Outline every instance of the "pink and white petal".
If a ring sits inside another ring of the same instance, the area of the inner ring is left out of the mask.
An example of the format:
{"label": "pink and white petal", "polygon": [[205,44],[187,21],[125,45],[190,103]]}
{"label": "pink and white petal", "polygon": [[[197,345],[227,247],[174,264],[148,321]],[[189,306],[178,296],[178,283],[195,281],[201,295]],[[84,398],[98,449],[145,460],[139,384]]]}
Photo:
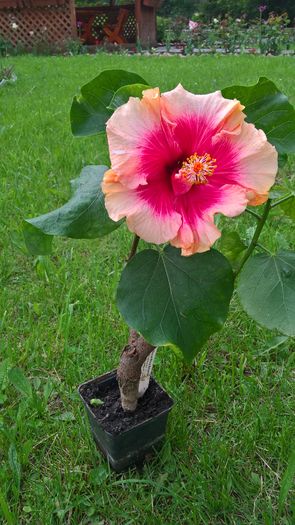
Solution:
{"label": "pink and white petal", "polygon": [[210,184],[207,184],[203,191],[207,190],[205,195],[207,202],[203,199],[203,209],[205,206],[205,212],[210,214],[221,213],[228,217],[234,217],[244,212],[248,203],[248,194],[247,189],[237,185],[231,184],[227,184],[218,187]]}
{"label": "pink and white petal", "polygon": [[194,222],[190,224],[184,221],[175,238],[171,242],[172,245],[182,249],[182,256],[189,256],[195,253],[201,253],[209,250],[216,240],[220,237],[221,233],[215,225],[214,222],[213,217],[207,216],[199,217],[201,216],[196,216]]}
{"label": "pink and white petal", "polygon": [[242,125],[246,116],[243,112],[244,106],[239,102],[235,98],[236,104],[221,123],[220,128],[224,131],[228,133],[236,135],[240,133]]}
{"label": "pink and white petal", "polygon": [[[169,200],[165,199],[165,190],[162,195],[157,191],[157,199],[153,206],[147,201],[148,194],[145,199],[143,197],[148,187],[144,186],[144,190],[138,191],[131,190],[122,184],[113,170],[109,170],[105,173],[102,185],[102,189],[105,194],[105,205],[111,219],[117,222],[125,216],[129,230],[133,232],[146,241],[158,244],[170,241],[177,234],[182,222],[181,215],[171,208],[169,210]],[[156,204],[159,206],[158,212],[155,208]],[[153,194],[153,185],[151,189]]]}
{"label": "pink and white petal", "polygon": [[197,252],[203,252],[208,250],[220,236],[220,232],[214,223],[214,213],[221,213],[228,217],[232,217],[241,214],[245,209],[248,203],[247,190],[237,185],[231,185],[227,184],[219,187],[210,184],[198,185],[192,188],[190,192],[179,197],[179,203],[177,209],[182,215],[182,225],[171,244],[182,249],[182,255],[190,255]]}
{"label": "pink and white petal", "polygon": [[182,220],[180,214],[174,211],[169,214],[161,215],[156,214],[155,212],[147,203],[141,202],[140,209],[133,213],[127,217],[127,225],[130,231],[136,233],[141,238],[147,242],[158,244],[164,243],[169,241],[175,237],[181,225]]}
{"label": "pink and white petal", "polygon": [[103,180],[101,186],[102,190],[104,194],[113,193],[113,192],[122,191],[122,186],[119,182],[119,180],[117,174],[111,168],[104,173]]}
{"label": "pink and white petal", "polygon": [[229,137],[231,144],[236,148],[237,162],[237,169],[235,177],[236,182],[245,187],[253,190],[259,194],[266,194],[274,183],[278,168],[278,155],[276,149],[267,140],[265,133],[261,130],[256,129],[254,125],[249,123],[243,123],[240,134]]}
{"label": "pink and white petal", "polygon": [[248,190],[250,191],[247,191],[248,205],[253,206],[258,206],[264,203],[268,200],[268,193],[264,194],[259,194],[252,190]]}
{"label": "pink and white petal", "polygon": [[118,178],[117,174],[111,169],[105,172],[102,184],[102,190],[105,195],[105,206],[110,217],[110,218],[116,222],[139,209],[141,205],[140,200],[135,192],[122,185]]}
{"label": "pink and white petal", "polygon": [[108,120],[106,128],[112,167],[116,172],[119,179],[127,186],[131,189],[136,187],[140,184],[145,184],[147,175],[139,169],[139,149],[143,139],[160,126],[160,97],[158,88],[145,91],[141,100],[140,99],[131,97],[127,103],[119,107]]}
{"label": "pink and white petal", "polygon": [[140,200],[134,191],[128,189],[123,186],[119,183],[117,183],[117,187],[111,193],[107,193],[105,199],[105,206],[109,215],[112,220],[116,222],[123,218],[133,214],[141,209],[141,205]]}
{"label": "pink and white petal", "polygon": [[[198,217],[195,223],[198,237],[198,245],[194,247],[196,253],[201,253],[209,250],[211,247],[221,235],[221,233],[218,229],[214,223],[214,218],[209,216],[205,216],[201,218]],[[187,251],[186,255],[192,254],[193,252],[189,253],[189,251]]]}
{"label": "pink and white petal", "polygon": [[143,96],[141,100],[142,105],[146,106],[149,110],[153,112],[155,117],[160,120],[161,113],[160,98],[160,92],[159,88],[149,88],[151,89],[144,90],[142,94]]}
{"label": "pink and white petal", "polygon": [[197,95],[187,91],[179,84],[176,88],[169,92],[163,93],[161,97],[162,114],[170,121],[186,118],[192,116],[207,122],[208,132],[215,132],[216,133],[222,129],[232,132],[238,133],[245,116],[242,112],[244,108],[237,99],[231,100],[225,99],[219,91],[208,94]]}

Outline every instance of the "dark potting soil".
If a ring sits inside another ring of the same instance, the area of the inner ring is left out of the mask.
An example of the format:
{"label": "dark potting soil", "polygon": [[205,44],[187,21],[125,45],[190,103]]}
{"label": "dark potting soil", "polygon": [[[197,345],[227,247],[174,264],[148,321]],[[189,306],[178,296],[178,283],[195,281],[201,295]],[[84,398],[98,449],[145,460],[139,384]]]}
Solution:
{"label": "dark potting soil", "polygon": [[[96,379],[80,387],[80,393],[100,423],[104,430],[112,434],[117,434],[131,429],[137,425],[144,422],[160,413],[166,409],[170,408],[173,403],[171,399],[162,389],[155,380],[151,377],[149,386],[143,397],[139,399],[137,409],[133,412],[124,412],[121,406],[120,398],[120,394],[116,378],[114,375],[107,382],[101,383]],[[93,399],[100,399],[104,403],[98,406],[94,406],[89,402]]]}

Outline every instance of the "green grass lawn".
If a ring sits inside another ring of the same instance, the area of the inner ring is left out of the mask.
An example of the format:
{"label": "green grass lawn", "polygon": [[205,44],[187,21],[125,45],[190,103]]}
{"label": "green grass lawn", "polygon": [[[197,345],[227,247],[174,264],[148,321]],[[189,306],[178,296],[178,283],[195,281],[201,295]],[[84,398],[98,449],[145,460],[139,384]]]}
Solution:
{"label": "green grass lawn", "polygon": [[[156,377],[176,401],[170,420],[166,443],[157,457],[140,471],[132,470],[123,475],[114,474],[96,449],[76,390],[79,383],[115,367],[128,332],[114,304],[116,285],[132,238],[124,226],[102,241],[59,240],[55,242],[55,256],[49,259],[41,258],[37,260],[25,254],[21,233],[21,219],[48,211],[63,203],[69,194],[69,181],[77,176],[84,165],[104,162],[95,137],[75,139],[70,134],[69,113],[72,98],[81,85],[105,68],[124,68],[138,73],[164,90],[171,89],[180,81],[187,89],[209,92],[231,84],[252,84],[262,75],[269,76],[295,103],[294,58],[241,56],[237,57],[206,56],[185,58],[95,55],[72,57],[24,57],[3,59],[4,65],[14,64],[18,83],[0,90],[0,210],[0,282],[0,355],[8,367],[19,366],[30,380],[38,397],[32,400],[17,392],[4,376],[2,387],[0,378],[0,503],[4,523],[41,525],[58,524],[124,525],[257,524],[274,525],[295,523],[294,492],[290,491],[284,506],[279,511],[278,496],[295,437],[292,344],[290,340],[277,347],[270,341],[275,335],[256,325],[243,311],[235,298],[224,330],[210,339],[192,368],[186,369],[179,358],[168,348],[159,349],[154,370]],[[280,216],[264,231],[262,242],[272,249],[294,247],[294,227],[289,219]],[[256,220],[248,216],[230,221],[233,227],[248,235]],[[292,165],[289,161],[284,176],[291,177]]]}

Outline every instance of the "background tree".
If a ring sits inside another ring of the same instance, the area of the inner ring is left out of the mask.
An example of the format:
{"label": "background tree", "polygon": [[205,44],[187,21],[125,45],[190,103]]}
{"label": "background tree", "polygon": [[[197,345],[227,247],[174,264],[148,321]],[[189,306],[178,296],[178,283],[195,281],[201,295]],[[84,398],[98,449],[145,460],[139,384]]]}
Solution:
{"label": "background tree", "polygon": [[290,19],[293,20],[295,16],[295,4],[294,0],[269,0],[265,1],[249,0],[242,0],[238,1],[232,0],[206,0],[203,2],[199,3],[199,11],[203,13],[209,18],[216,17],[216,16],[228,14],[234,17],[239,17],[244,14],[246,15],[248,19],[252,19],[258,17],[258,11],[259,5],[266,5],[267,7],[266,12],[265,10],[266,15],[273,11],[279,14],[287,11]]}
{"label": "background tree", "polygon": [[216,17],[220,15],[223,16],[228,14],[234,17],[239,17],[244,14],[250,19],[258,17],[258,7],[262,4],[267,6],[266,14],[267,14],[273,11],[279,14],[287,11],[290,19],[293,21],[295,17],[295,4],[294,0],[238,0],[240,1],[232,0],[164,0],[158,15],[166,17],[184,16],[190,18],[197,12],[203,14],[208,18]]}

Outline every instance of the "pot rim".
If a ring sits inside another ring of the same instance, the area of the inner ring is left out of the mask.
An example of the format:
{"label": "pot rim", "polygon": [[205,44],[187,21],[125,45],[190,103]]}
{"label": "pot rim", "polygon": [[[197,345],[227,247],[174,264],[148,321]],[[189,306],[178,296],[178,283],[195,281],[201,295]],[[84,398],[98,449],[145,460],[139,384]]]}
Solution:
{"label": "pot rim", "polygon": [[[150,417],[144,421],[135,425],[130,429],[122,431],[117,434],[111,433],[103,429],[106,434],[113,437],[133,432],[137,427],[144,425],[153,419],[165,413],[169,413],[175,403],[174,401],[162,386],[157,382],[160,387],[165,393],[168,397],[171,403],[169,407],[156,414],[156,416]],[[101,375],[88,380],[80,384],[77,389],[80,397],[87,408],[99,424],[99,420],[93,411],[91,406],[86,402],[82,395],[80,391],[81,387],[88,384],[97,379],[101,379],[107,376],[111,377],[111,376],[116,374],[117,370],[118,369],[114,369]]]}

